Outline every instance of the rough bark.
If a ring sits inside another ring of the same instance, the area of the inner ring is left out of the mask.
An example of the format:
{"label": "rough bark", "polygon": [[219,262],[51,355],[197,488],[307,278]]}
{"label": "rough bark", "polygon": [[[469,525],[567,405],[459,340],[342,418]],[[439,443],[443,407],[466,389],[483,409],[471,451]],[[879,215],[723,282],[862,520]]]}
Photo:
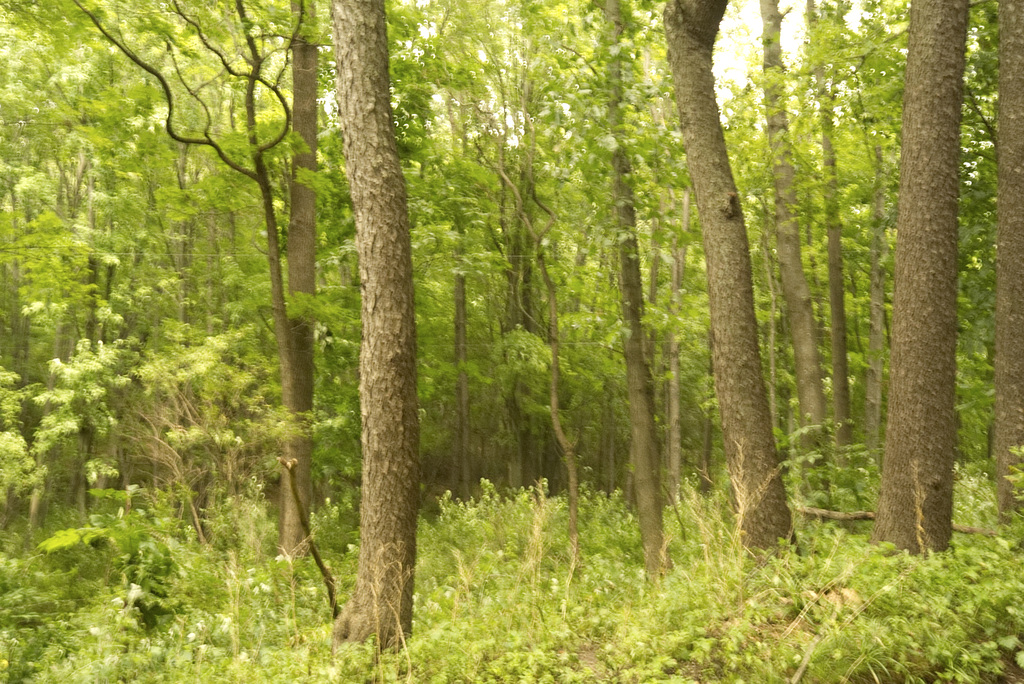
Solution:
{"label": "rough bark", "polygon": [[[617,228],[619,232],[620,286],[624,319],[630,332],[624,342],[631,435],[630,452],[637,509],[648,577],[653,578],[660,576],[667,564],[663,538],[663,505],[660,478],[660,454],[655,420],[653,381],[645,352],[645,336],[642,323],[644,308],[644,299],[636,231],[635,201],[629,178],[631,171],[629,160],[620,143],[612,153],[613,186],[612,190]],[[617,53],[610,59],[608,78],[611,93],[608,104],[609,123],[614,136],[618,137],[622,118],[621,108],[622,94],[621,61]],[[606,0],[605,15],[611,27],[611,45],[619,45],[623,31],[623,21],[618,0]]]}
{"label": "rough bark", "polygon": [[[286,244],[289,293],[311,296],[315,293],[316,193],[301,174],[316,172],[318,93],[318,46],[305,37],[310,31],[300,31],[292,47],[293,96],[292,126],[306,147],[293,155],[290,185],[290,218]],[[287,315],[285,350],[278,350],[282,357],[287,355],[290,381],[285,388],[284,404],[295,424],[285,442],[285,462],[294,462],[294,467],[281,469],[282,485],[280,494],[279,549],[289,555],[306,552],[306,536],[296,499],[292,496],[290,479],[294,478],[302,510],[309,511],[312,493],[311,468],[313,444],[309,426],[309,417],[313,406],[314,349],[313,322],[307,314]],[[314,4],[310,2],[293,2],[292,7],[303,29],[311,24]]]}
{"label": "rough bark", "polygon": [[889,406],[880,496],[873,540],[890,542],[914,553],[947,548],[951,534],[953,466],[956,445],[955,382],[956,365],[957,223],[959,142],[968,1],[964,0],[912,0],[902,130],[900,189],[896,246]]}
{"label": "rough bark", "polygon": [[789,538],[793,530],[777,451],[773,437],[759,352],[748,241],[738,195],[731,171],[715,95],[712,54],[715,37],[727,4],[725,0],[669,0],[664,14],[671,67],[689,167],[700,217],[707,265],[715,384],[720,406],[725,451],[737,499],[740,526],[744,545],[754,548],[772,548],[780,538]]}
{"label": "rough bark", "polygon": [[768,138],[772,153],[775,217],[777,236],[777,247],[782,291],[793,348],[800,425],[813,427],[800,442],[805,449],[813,449],[821,446],[827,406],[822,380],[818,333],[810,290],[803,270],[799,224],[795,213],[797,202],[791,145],[788,139],[788,116],[784,105],[783,68],[780,38],[782,17],[777,0],[760,0],[763,36],[765,84],[764,88]]}
{"label": "rough bark", "polygon": [[995,395],[994,449],[996,454],[998,499],[1000,519],[1006,523],[1013,513],[1021,510],[1020,490],[1015,493],[1013,483],[1007,479],[1022,462],[1021,456],[1010,449],[1024,445],[1024,192],[1024,134],[1021,129],[1024,125],[1024,4],[1019,0],[999,0],[1000,54],[999,96],[997,277],[996,290]]}
{"label": "rough bark", "polygon": [[870,239],[870,294],[868,364],[865,385],[865,405],[864,428],[866,445],[872,450],[879,446],[881,434],[882,398],[884,363],[885,328],[885,275],[882,263],[886,251],[884,175],[881,146],[875,146],[875,178],[873,215]]}
{"label": "rough bark", "polygon": [[355,591],[334,624],[334,643],[364,640],[376,633],[379,648],[397,648],[411,632],[417,519],[419,498],[418,411],[416,388],[416,347],[410,230],[405,183],[397,151],[390,102],[389,61],[384,0],[334,0],[332,21],[337,70],[337,96],[346,167],[354,208],[362,299],[362,340],[360,356],[360,397],[362,420],[362,490],[359,557]]}

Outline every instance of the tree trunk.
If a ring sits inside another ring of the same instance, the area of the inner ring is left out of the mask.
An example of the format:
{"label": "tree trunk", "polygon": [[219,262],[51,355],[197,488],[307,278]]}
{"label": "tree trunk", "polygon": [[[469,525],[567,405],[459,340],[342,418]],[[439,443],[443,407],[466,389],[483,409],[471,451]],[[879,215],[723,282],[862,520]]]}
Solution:
{"label": "tree trunk", "polygon": [[870,322],[868,352],[868,367],[865,385],[865,412],[864,425],[866,445],[873,450],[879,446],[881,433],[882,399],[885,335],[885,277],[882,261],[886,253],[884,175],[881,146],[875,146],[876,161],[873,217],[870,241]]}
{"label": "tree trunk", "polygon": [[1000,59],[999,74],[998,213],[995,363],[995,410],[994,449],[996,454],[998,499],[1000,519],[1008,523],[1012,513],[1021,510],[1020,488],[1016,490],[1009,478],[1020,466],[1023,458],[1010,450],[1024,446],[1024,193],[1024,134],[1021,129],[1024,125],[1024,4],[1019,0],[999,0]]}
{"label": "tree trunk", "polygon": [[419,430],[416,385],[416,348],[410,226],[407,208],[406,189],[396,145],[390,101],[389,61],[384,0],[333,0],[333,34],[337,67],[337,96],[341,131],[356,223],[356,239],[362,295],[362,341],[360,357],[360,396],[362,420],[362,490],[359,561],[354,593],[335,622],[333,642],[362,641],[376,633],[379,648],[398,648],[411,631],[419,487]]}
{"label": "tree trunk", "polygon": [[541,240],[537,239],[538,266],[547,291],[549,314],[549,346],[552,356],[550,375],[549,407],[554,434],[565,461],[568,481],[569,527],[569,536],[573,565],[580,561],[579,535],[578,529],[579,491],[578,474],[576,454],[576,440],[570,440],[565,432],[560,419],[559,385],[560,379],[560,344],[556,287],[547,270]]}
{"label": "tree trunk", "polygon": [[[470,499],[474,485],[473,470],[470,452],[470,408],[468,374],[466,369],[467,355],[466,279],[464,272],[455,273],[454,292],[454,349],[457,372],[456,389],[457,432],[456,439],[457,459],[456,466],[459,470],[460,489],[463,499]],[[464,234],[460,222],[458,229],[461,243]],[[458,256],[461,263],[463,249],[460,242]]]}
{"label": "tree trunk", "polygon": [[716,99],[711,57],[715,38],[726,7],[726,0],[669,0],[664,13],[669,55],[686,151],[701,222],[707,266],[715,383],[720,405],[725,451],[736,494],[743,544],[753,548],[773,548],[779,538],[788,538],[792,535],[791,518],[771,426],[759,352],[748,241],[738,195],[731,171]]}
{"label": "tree trunk", "polygon": [[959,138],[968,0],[912,0],[902,130],[900,192],[895,263],[891,373],[888,418],[878,515],[873,538],[916,553],[947,548],[951,534],[953,467],[957,439],[955,405],[957,285],[957,225]]}
{"label": "tree trunk", "polygon": [[[307,28],[315,24],[312,17],[314,2],[293,2],[293,12],[303,24],[292,48],[293,90],[292,127],[307,148],[293,156],[290,184],[290,219],[286,245],[289,294],[312,297],[315,293],[316,195],[308,180],[301,175],[316,172],[317,122],[318,45],[307,38],[312,33]],[[314,357],[313,322],[307,313],[287,317],[287,348],[279,351],[281,356],[288,355],[291,381],[285,388],[284,404],[294,422],[285,444],[285,460],[295,466],[281,470],[279,547],[282,552],[292,555],[306,552],[305,534],[288,478],[295,478],[303,510],[309,512],[312,493],[311,470],[313,444],[309,422],[313,404]]]}
{"label": "tree trunk", "polygon": [[[637,240],[634,196],[629,181],[631,170],[629,160],[620,143],[612,153],[613,191],[617,228],[619,232],[620,284],[624,319],[629,330],[624,346],[631,431],[630,454],[647,577],[654,578],[661,575],[667,563],[664,553],[662,510],[663,506],[660,478],[660,457],[654,412],[653,382],[645,353],[645,336],[642,324],[644,301]],[[622,90],[621,61],[617,53],[610,59],[608,79],[611,93],[608,105],[609,124],[615,137],[620,136]],[[607,0],[605,8],[606,17],[611,27],[611,45],[619,46],[623,30],[623,21],[618,0]]]}
{"label": "tree trunk", "polygon": [[[677,330],[670,330],[667,353],[670,373],[667,397],[667,417],[668,427],[667,460],[669,484],[668,491],[673,501],[677,501],[681,482],[681,423],[680,348]],[[686,247],[678,248],[678,237],[673,235],[672,246],[672,274],[669,313],[671,321],[679,317],[682,282],[685,268]],[[682,197],[682,230],[688,233],[690,222],[690,187],[684,187]]]}
{"label": "tree trunk", "polygon": [[782,16],[779,11],[778,0],[760,0],[763,33],[765,84],[764,88],[768,137],[772,153],[778,257],[782,290],[793,346],[800,427],[812,426],[801,443],[806,450],[821,447],[827,404],[822,381],[818,334],[810,290],[803,270],[798,220],[795,215],[797,202],[791,146],[788,137],[788,118],[784,103],[783,67],[780,38]]}
{"label": "tree trunk", "polygon": [[[834,123],[834,96],[827,82],[824,64],[818,63],[814,68],[819,113],[821,118],[821,143],[825,176],[824,183],[824,204],[827,235],[828,270],[831,332],[833,414],[835,425],[835,444],[840,447],[848,445],[852,442],[853,428],[851,417],[845,304],[844,269],[842,250],[842,226],[838,205],[839,187],[835,149],[833,145]],[[807,0],[807,22],[812,30],[817,24],[817,12],[814,0]],[[821,40],[815,36],[811,40]]]}

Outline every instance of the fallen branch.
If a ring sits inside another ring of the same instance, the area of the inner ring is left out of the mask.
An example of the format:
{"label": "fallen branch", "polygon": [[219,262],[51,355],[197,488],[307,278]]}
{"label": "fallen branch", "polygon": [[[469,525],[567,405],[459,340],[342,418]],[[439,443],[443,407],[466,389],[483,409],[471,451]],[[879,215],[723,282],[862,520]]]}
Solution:
{"label": "fallen branch", "polygon": [[[796,510],[807,517],[843,521],[875,520],[875,513],[871,511],[840,512],[810,507],[800,507]],[[951,528],[957,532],[969,534],[979,534],[987,536],[998,536],[998,532],[990,529],[954,524]]]}
{"label": "fallen branch", "polygon": [[332,613],[332,617],[336,619],[340,611],[337,605],[335,590],[335,579],[321,557],[313,539],[309,517],[302,503],[296,480],[292,471],[297,463],[295,459],[287,460],[278,456],[278,461],[287,471],[292,494],[306,538],[309,544],[310,552],[324,580]]}

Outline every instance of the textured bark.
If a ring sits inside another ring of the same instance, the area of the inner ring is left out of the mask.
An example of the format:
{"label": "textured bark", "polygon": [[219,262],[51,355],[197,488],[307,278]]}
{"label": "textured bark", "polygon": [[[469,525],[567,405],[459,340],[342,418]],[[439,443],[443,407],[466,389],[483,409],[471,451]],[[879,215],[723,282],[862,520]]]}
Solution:
{"label": "textured bark", "polygon": [[784,106],[783,69],[780,36],[782,17],[779,11],[778,0],[760,0],[763,30],[765,86],[764,87],[768,138],[772,153],[777,247],[782,291],[793,348],[800,426],[819,426],[808,432],[801,442],[804,448],[812,449],[821,445],[827,406],[822,380],[818,333],[809,286],[803,270],[798,220],[794,212],[797,206],[795,179],[791,147],[788,137],[788,116]]}
{"label": "textured bark", "polygon": [[1019,0],[1000,0],[999,9],[1000,44],[998,174],[998,223],[996,305],[994,450],[996,455],[998,500],[1001,521],[1008,521],[1012,513],[1021,510],[1021,500],[1014,495],[1014,488],[1008,477],[1023,460],[1010,449],[1024,445],[1024,192],[1024,60],[1024,3]]}
{"label": "textured bark", "polygon": [[417,518],[419,497],[418,408],[416,389],[416,348],[410,228],[407,208],[406,189],[396,145],[390,104],[389,67],[384,0],[334,0],[332,23],[336,59],[339,117],[356,224],[356,239],[362,295],[362,342],[360,356],[360,396],[362,420],[362,490],[359,557],[355,591],[334,625],[334,643],[364,640],[376,633],[379,648],[398,648],[411,631]]}
{"label": "textured bark", "polygon": [[759,353],[748,240],[738,196],[729,163],[715,95],[712,54],[715,37],[727,4],[725,0],[669,0],[664,14],[671,67],[686,151],[701,223],[707,266],[715,384],[720,406],[725,451],[737,499],[740,527],[746,547],[772,548],[779,538],[790,538],[792,527],[778,456],[773,437]]}
{"label": "textured bark", "polygon": [[[292,160],[293,170],[290,185],[290,218],[286,245],[289,293],[312,296],[315,292],[316,192],[299,176],[300,172],[315,172],[317,143],[318,46],[300,34],[292,48],[293,93],[292,126],[307,148],[295,154]],[[314,349],[313,323],[308,315],[288,316],[286,327],[286,348],[278,351],[282,357],[286,356],[291,379],[285,388],[284,404],[295,424],[285,443],[285,462],[294,462],[294,467],[281,469],[282,485],[280,495],[279,550],[290,555],[306,552],[306,537],[289,479],[294,478],[302,509],[309,512],[312,492],[311,471],[313,443],[309,427],[309,417],[313,407]],[[308,27],[312,22],[313,2],[293,3],[293,13]]]}
{"label": "textured bark", "polygon": [[[820,63],[815,65],[814,73],[821,129],[821,142],[824,171],[824,205],[827,236],[829,294],[830,308],[833,410],[835,428],[835,442],[837,446],[847,446],[853,441],[853,427],[851,416],[845,302],[844,271],[842,241],[842,226],[838,203],[839,187],[836,154],[833,144],[834,128],[834,97],[826,79],[825,66]],[[807,0],[807,24],[812,32],[817,23],[817,12],[814,0]]]}
{"label": "textured bark", "polygon": [[[636,502],[648,578],[658,577],[668,564],[664,554],[660,453],[654,415],[653,383],[645,352],[645,337],[642,324],[644,300],[636,232],[635,200],[629,181],[631,170],[627,155],[620,143],[612,153],[613,186],[612,191],[617,227],[619,231],[620,283],[624,319],[629,330],[624,346],[630,419],[630,453]],[[611,92],[608,105],[609,125],[617,138],[622,119],[621,108],[622,92],[621,61],[617,53],[610,59],[608,79]],[[619,45],[623,31],[623,22],[618,0],[606,0],[605,16],[611,26],[611,45]]]}
{"label": "textured bark", "polygon": [[891,372],[888,417],[880,496],[873,540],[890,542],[914,553],[947,548],[951,534],[953,466],[956,445],[955,384],[956,362],[957,220],[959,141],[968,0],[912,0],[902,130],[900,189],[895,262]]}
{"label": "textured bark", "polygon": [[881,147],[875,146],[876,161],[873,216],[870,240],[870,295],[868,365],[865,386],[865,407],[864,428],[866,444],[871,450],[877,448],[880,442],[881,428],[885,333],[885,277],[882,261],[886,252],[884,175]]}

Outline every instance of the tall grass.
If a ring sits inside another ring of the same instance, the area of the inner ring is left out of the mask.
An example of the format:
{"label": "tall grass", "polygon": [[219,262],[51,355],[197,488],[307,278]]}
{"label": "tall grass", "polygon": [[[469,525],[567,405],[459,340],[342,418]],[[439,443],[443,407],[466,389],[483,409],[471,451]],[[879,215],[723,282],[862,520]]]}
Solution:
{"label": "tall grass", "polygon": [[[171,613],[148,631],[138,618],[138,589],[123,583],[110,547],[66,549],[49,555],[19,553],[15,544],[0,560],[0,677],[13,682],[553,682],[866,682],[997,681],[1024,664],[1024,583],[1017,527],[996,538],[957,534],[952,551],[920,559],[868,543],[863,529],[800,521],[796,542],[757,559],[742,550],[726,495],[702,496],[687,485],[664,519],[673,570],[656,584],[645,581],[637,521],[622,497],[584,491],[580,501],[580,564],[572,564],[566,501],[535,488],[502,495],[485,483],[482,496],[471,503],[442,498],[435,513],[420,522],[414,634],[400,652],[376,656],[372,645],[347,645],[331,658],[329,614],[315,567],[305,559],[271,558],[273,523],[258,503],[227,507],[211,525],[211,545],[203,546],[170,514],[150,515],[146,534],[172,549]],[[349,529],[330,533],[332,521],[322,514],[316,522],[343,596],[351,589],[355,557]],[[958,523],[987,524],[988,481],[960,473],[957,500],[974,503],[957,511]]]}

